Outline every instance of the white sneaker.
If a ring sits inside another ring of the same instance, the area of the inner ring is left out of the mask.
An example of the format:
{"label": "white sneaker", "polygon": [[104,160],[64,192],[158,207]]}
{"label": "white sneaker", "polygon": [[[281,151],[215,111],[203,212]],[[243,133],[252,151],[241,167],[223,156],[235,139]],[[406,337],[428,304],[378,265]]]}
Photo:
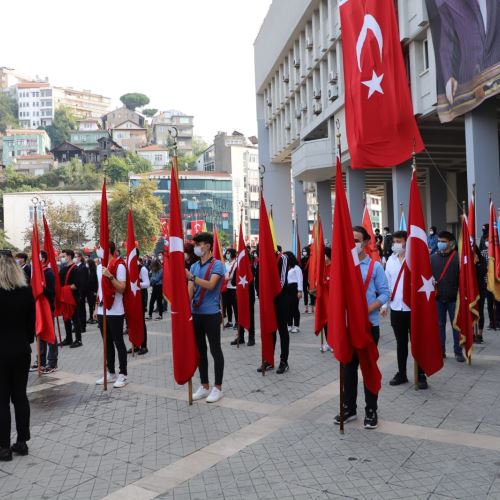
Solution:
{"label": "white sneaker", "polygon": [[[117,379],[117,378],[116,374],[112,374],[108,372],[107,375],[107,382],[112,383],[116,381]],[[104,383],[104,377],[102,377],[97,380],[96,381],[96,385],[103,385]]]}
{"label": "white sneaker", "polygon": [[210,394],[210,390],[208,389],[206,389],[202,386],[200,386],[197,391],[193,394],[193,401],[196,401],[205,398]]}
{"label": "white sneaker", "polygon": [[213,387],[212,390],[206,400],[207,403],[214,403],[220,400],[223,396],[223,395],[222,391],[215,387]]}
{"label": "white sneaker", "polygon": [[286,327],[288,328],[288,332],[291,332],[292,331],[292,327],[290,326]]}
{"label": "white sneaker", "polygon": [[325,344],[324,343],[320,349],[321,352],[333,352],[332,348],[326,343]]}
{"label": "white sneaker", "polygon": [[299,328],[298,327],[294,327],[291,329],[291,333],[297,333],[299,332]]}
{"label": "white sneaker", "polygon": [[128,384],[127,376],[123,375],[124,374],[119,374],[118,377],[113,385],[114,388],[121,388]]}

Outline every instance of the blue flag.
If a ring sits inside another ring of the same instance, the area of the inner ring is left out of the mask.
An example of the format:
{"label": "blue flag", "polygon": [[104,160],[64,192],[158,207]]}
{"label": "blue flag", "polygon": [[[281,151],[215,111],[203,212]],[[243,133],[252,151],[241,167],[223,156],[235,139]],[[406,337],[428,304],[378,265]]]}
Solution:
{"label": "blue flag", "polygon": [[407,231],[407,225],[405,217],[404,211],[401,212],[401,217],[399,226],[399,230],[402,231]]}

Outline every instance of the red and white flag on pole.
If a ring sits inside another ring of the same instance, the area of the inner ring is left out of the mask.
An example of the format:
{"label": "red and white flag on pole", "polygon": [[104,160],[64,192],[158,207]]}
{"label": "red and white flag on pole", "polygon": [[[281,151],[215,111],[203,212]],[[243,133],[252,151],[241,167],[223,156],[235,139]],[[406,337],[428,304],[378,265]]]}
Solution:
{"label": "red and white flag on pole", "polygon": [[135,243],[135,236],[132,212],[130,209],[128,215],[127,255],[127,260],[128,280],[126,292],[124,298],[125,311],[127,320],[129,340],[135,347],[140,347],[144,341],[144,315],[138,263],[137,250]]}
{"label": "red and white flag on pole", "polygon": [[316,230],[316,234],[314,240],[314,253],[316,261],[315,270],[315,286],[316,294],[314,331],[317,336],[326,325],[328,321],[328,293],[326,289],[327,280],[325,278],[325,249],[323,229],[320,215],[318,213],[318,218],[315,226]]}
{"label": "red and white flag on pole", "polygon": [[31,287],[35,301],[36,311],[36,322],[35,329],[36,335],[49,344],[55,344],[55,339],[54,323],[48,299],[44,294],[44,289],[46,285],[44,274],[40,258],[40,245],[37,221],[36,210],[35,211],[32,236],[32,266]]}
{"label": "red and white flag on pole", "polygon": [[401,46],[395,9],[393,0],[339,0],[342,32],[347,138],[351,159],[352,168],[371,168],[395,166],[409,159],[415,146],[416,153],[422,151],[424,147],[414,116],[409,87]]}
{"label": "red and white flag on pole", "polygon": [[169,277],[173,286],[170,287],[171,301],[172,343],[174,379],[178,384],[183,385],[191,380],[197,368],[199,356],[196,344],[185,270],[184,247],[177,166],[176,157],[174,157],[174,163],[171,174],[169,246]]}
{"label": "red and white flag on pole", "polygon": [[238,324],[247,330],[250,330],[251,317],[250,306],[250,288],[253,278],[250,261],[243,237],[243,231],[240,223],[239,235],[236,277],[236,292],[238,308]]}
{"label": "red and white flag on pole", "polygon": [[54,274],[55,280],[55,310],[54,314],[56,317],[62,315],[61,308],[61,287],[59,271],[56,260],[55,252],[54,248],[48,223],[46,219],[45,215],[43,215],[44,237],[44,249],[47,253],[50,266]]}
{"label": "red and white flag on pole", "polygon": [[350,215],[344,188],[339,157],[337,158],[336,177],[336,192],[333,229],[330,286],[328,309],[328,343],[332,346],[336,359],[345,366],[350,362],[354,353],[358,355],[364,383],[373,394],[378,394],[381,386],[381,374],[377,366],[378,350],[371,332],[371,327],[368,317],[368,307],[360,268],[360,264],[354,240]]}
{"label": "red and white flag on pole", "polygon": [[362,221],[362,225],[367,231],[370,236],[370,241],[367,248],[366,247],[366,252],[372,260],[379,261],[380,263],[380,255],[377,248],[375,235],[374,233],[370,215],[366,204],[365,204]]}
{"label": "red and white flag on pole", "polygon": [[440,370],[443,366],[442,352],[439,333],[436,303],[436,295],[427,242],[427,236],[416,173],[414,170],[411,181],[408,225],[409,229],[406,249],[403,300],[411,309],[411,349],[413,357],[422,370],[429,376]]}
{"label": "red and white flag on pole", "polygon": [[171,304],[171,279],[169,274],[170,266],[169,260],[170,256],[169,245],[169,231],[168,224],[165,223],[162,227],[164,245],[163,246],[163,272],[162,289],[162,293],[165,299]]}

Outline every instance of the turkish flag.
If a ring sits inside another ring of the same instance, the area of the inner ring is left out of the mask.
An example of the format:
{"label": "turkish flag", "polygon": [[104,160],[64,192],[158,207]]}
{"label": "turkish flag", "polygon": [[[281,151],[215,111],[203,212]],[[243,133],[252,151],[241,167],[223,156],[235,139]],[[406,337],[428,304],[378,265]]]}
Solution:
{"label": "turkish flag", "polygon": [[46,219],[45,215],[43,215],[44,237],[44,249],[47,253],[50,266],[54,274],[55,278],[55,311],[54,316],[61,316],[61,287],[59,271],[56,261],[56,257],[54,248],[48,223]]}
{"label": "turkish flag", "polygon": [[195,221],[191,221],[191,235],[194,236],[199,233],[203,231],[206,226],[204,220],[193,220]]}
{"label": "turkish flag", "polygon": [[278,327],[275,305],[275,299],[281,291],[281,286],[278,271],[277,259],[266,206],[263,195],[261,193],[260,208],[259,229],[259,282],[258,280],[259,291],[260,325],[262,344],[262,359],[274,367],[274,346],[273,333],[275,333]]}
{"label": "turkish flag", "polygon": [[195,340],[193,323],[185,271],[183,234],[178,181],[177,160],[174,156],[174,163],[171,174],[169,246],[170,253],[168,274],[171,281],[176,286],[171,286],[171,311],[173,367],[175,381],[181,385],[192,379],[198,365],[199,356]]}
{"label": "turkish flag", "polygon": [[496,209],[493,201],[490,201],[489,229],[488,242],[488,264],[487,289],[494,295],[496,300],[500,302],[500,246],[496,214]]}
{"label": "turkish flag", "polygon": [[137,258],[137,248],[135,245],[135,236],[132,212],[129,208],[128,217],[127,256],[128,282],[124,298],[125,312],[127,320],[129,340],[135,347],[140,347],[144,341],[144,316],[142,296]]}
{"label": "turkish flag", "polygon": [[370,236],[370,241],[366,249],[366,252],[372,260],[379,261],[380,263],[380,256],[376,245],[376,241],[370,216],[366,203],[365,206],[362,221],[362,225],[366,230]]}
{"label": "turkish flag", "polygon": [[35,213],[33,226],[32,239],[32,267],[31,286],[33,295],[35,300],[36,312],[36,320],[35,329],[36,335],[49,344],[55,344],[55,335],[53,318],[48,298],[44,295],[45,283],[45,279],[40,257],[40,245],[37,221],[36,213]]}
{"label": "turkish flag", "polygon": [[[107,202],[106,179],[104,178],[101,197],[100,218],[100,227],[99,246],[97,250],[97,253],[101,260],[102,267],[108,267],[109,263],[109,241],[110,239],[109,232],[108,211]],[[109,279],[103,276],[102,279],[102,290],[103,304],[105,309],[108,310],[112,307],[114,300],[115,290]]]}
{"label": "turkish flag", "polygon": [[318,214],[318,219],[316,225],[316,233],[315,238],[314,251],[316,263],[315,266],[315,283],[316,297],[314,331],[317,336],[328,322],[328,292],[325,277],[325,250],[323,230],[320,216]]}
{"label": "turkish flag", "polygon": [[475,212],[475,196],[476,195],[472,194],[469,204],[468,214],[467,221],[468,230],[470,238],[471,246],[474,247],[476,240],[476,235]]}
{"label": "turkish flag", "polygon": [[336,176],[336,191],[332,243],[333,248],[330,275],[330,289],[328,307],[328,341],[334,350],[334,355],[341,364],[346,365],[351,361],[354,353],[358,356],[365,386],[375,395],[379,392],[381,385],[381,374],[377,366],[378,350],[371,332],[371,325],[368,318],[368,308],[358,255],[354,241],[351,220],[343,183],[340,161],[337,157]]}
{"label": "turkish flag", "polygon": [[409,159],[415,146],[416,153],[422,151],[424,147],[414,116],[409,87],[400,41],[396,15],[393,0],[347,0],[340,3],[344,73],[346,121],[347,136],[352,168],[371,168],[395,166]]}
{"label": "turkish flag", "polygon": [[426,230],[416,175],[414,170],[411,180],[408,223],[409,231],[406,247],[406,252],[404,268],[405,277],[404,281],[403,300],[411,309],[411,349],[413,357],[422,370],[429,376],[443,368],[442,352],[439,333],[436,303],[436,296],[427,243]]}
{"label": "turkish flag", "polygon": [[170,256],[169,247],[169,233],[168,224],[165,223],[162,227],[164,245],[163,246],[163,272],[162,289],[162,293],[165,299],[171,304],[171,293],[170,289],[171,285],[171,279],[169,273],[170,266],[169,261]]}
{"label": "turkish flag", "polygon": [[309,289],[310,293],[315,293],[316,288],[317,260],[317,221],[315,221],[313,225],[312,234],[312,241],[310,247],[310,249],[308,275]]}
{"label": "turkish flag", "polygon": [[469,365],[471,362],[471,358],[473,342],[473,327],[479,317],[478,307],[477,303],[479,299],[479,290],[476,271],[474,261],[474,257],[470,243],[470,238],[466,216],[464,216],[462,222],[462,230],[459,245],[460,268],[459,271],[459,290],[457,300],[457,304],[454,321],[454,326],[460,333],[460,344],[465,347],[465,356]]}
{"label": "turkish flag", "polygon": [[[225,261],[222,250],[220,240],[218,234],[217,226],[214,223],[214,238],[213,251],[213,255],[216,260],[219,260],[224,263]],[[221,293],[225,292],[227,289],[227,282],[224,278],[222,281],[221,289]]]}
{"label": "turkish flag", "polygon": [[242,228],[240,223],[238,247],[238,253],[236,275],[236,292],[238,308],[238,324],[244,328],[250,331],[250,322],[251,318],[250,309],[250,288],[253,278],[250,261],[243,236]]}

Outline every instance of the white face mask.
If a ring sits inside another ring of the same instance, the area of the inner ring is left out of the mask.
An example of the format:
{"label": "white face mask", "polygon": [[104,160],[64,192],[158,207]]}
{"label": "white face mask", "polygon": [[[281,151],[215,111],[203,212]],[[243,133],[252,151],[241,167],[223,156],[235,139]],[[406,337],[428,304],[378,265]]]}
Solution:
{"label": "white face mask", "polygon": [[187,253],[184,254],[185,260],[187,263],[189,259],[189,254]]}
{"label": "white face mask", "polygon": [[201,258],[204,254],[204,252],[201,247],[195,245],[194,252],[196,256]]}
{"label": "white face mask", "polygon": [[488,248],[489,246],[489,241],[485,241],[485,247]]}
{"label": "white face mask", "polygon": [[393,253],[400,254],[404,252],[405,250],[405,248],[402,243],[395,243],[392,245],[392,249]]}
{"label": "white face mask", "polygon": [[78,258],[74,257],[76,258],[73,258],[73,263],[75,264],[79,264],[79,262]]}
{"label": "white face mask", "polygon": [[62,265],[63,264],[66,264],[67,260],[67,258],[65,257],[61,257],[60,261]]}
{"label": "white face mask", "polygon": [[305,257],[307,257],[307,252],[302,252],[302,256]]}
{"label": "white face mask", "polygon": [[362,243],[360,242],[356,242],[356,249],[358,254],[362,253],[364,249],[363,250]]}
{"label": "white face mask", "polygon": [[102,259],[104,256],[104,252],[102,248],[100,247],[96,249],[96,253],[98,257],[98,258]]}

